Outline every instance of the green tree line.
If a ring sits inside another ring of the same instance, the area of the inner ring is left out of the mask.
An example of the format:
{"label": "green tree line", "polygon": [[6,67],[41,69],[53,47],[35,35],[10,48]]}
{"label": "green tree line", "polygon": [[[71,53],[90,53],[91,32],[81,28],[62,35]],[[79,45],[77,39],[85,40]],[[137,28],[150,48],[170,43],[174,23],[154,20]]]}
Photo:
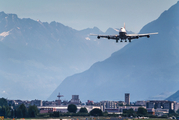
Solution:
{"label": "green tree line", "polygon": [[24,118],[31,117],[29,118],[36,117],[39,112],[38,108],[36,107],[38,106],[32,105],[33,106],[30,105],[27,109],[26,106],[23,104],[22,104],[18,106],[12,106],[8,105],[7,100],[3,98],[0,98],[0,116],[4,116],[6,118]]}

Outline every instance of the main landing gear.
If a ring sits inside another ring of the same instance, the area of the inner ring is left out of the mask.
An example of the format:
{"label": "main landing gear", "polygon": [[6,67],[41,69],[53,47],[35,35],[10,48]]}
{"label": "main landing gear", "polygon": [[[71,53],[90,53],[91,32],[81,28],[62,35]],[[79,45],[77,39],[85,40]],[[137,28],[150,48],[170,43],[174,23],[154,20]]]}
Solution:
{"label": "main landing gear", "polygon": [[128,38],[129,42],[131,42],[131,40],[132,39]]}
{"label": "main landing gear", "polygon": [[116,43],[118,43],[118,40],[120,39],[116,39]]}
{"label": "main landing gear", "polygon": [[[127,39],[129,40],[130,43],[131,41],[131,39]],[[120,42],[123,42],[121,38]],[[125,41],[126,42],[127,42],[126,38]],[[116,41],[117,43],[117,40]]]}

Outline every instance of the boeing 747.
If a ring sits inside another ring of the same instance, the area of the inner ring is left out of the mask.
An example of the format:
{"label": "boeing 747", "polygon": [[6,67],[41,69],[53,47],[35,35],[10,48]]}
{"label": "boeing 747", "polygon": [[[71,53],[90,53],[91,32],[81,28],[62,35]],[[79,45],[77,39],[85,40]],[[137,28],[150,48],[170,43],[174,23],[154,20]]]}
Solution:
{"label": "boeing 747", "polygon": [[123,42],[124,39],[126,43],[128,41],[126,39],[130,40],[129,41],[130,43],[132,39],[138,39],[140,37],[145,37],[149,38],[151,36],[149,35],[158,34],[158,32],[154,33],[139,34],[127,34],[126,32],[125,25],[125,23],[123,28],[122,26],[120,30],[114,29],[120,33],[117,35],[101,35],[91,34],[89,35],[96,36],[97,36],[98,39],[103,38],[113,39],[117,41],[116,42],[117,44],[120,38],[120,42]]}

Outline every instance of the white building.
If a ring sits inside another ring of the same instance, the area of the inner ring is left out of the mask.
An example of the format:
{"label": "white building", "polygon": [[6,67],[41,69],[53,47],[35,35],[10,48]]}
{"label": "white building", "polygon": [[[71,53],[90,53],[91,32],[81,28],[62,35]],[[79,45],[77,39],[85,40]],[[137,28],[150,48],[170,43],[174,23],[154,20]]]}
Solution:
{"label": "white building", "polygon": [[155,115],[160,116],[165,115],[163,114],[168,114],[169,113],[169,109],[163,109],[157,108],[159,109],[155,109]]}
{"label": "white building", "polygon": [[138,108],[142,107],[146,109],[146,107],[144,106],[118,106],[119,112],[123,112],[123,110],[133,109],[134,111],[138,111]]}
{"label": "white building", "polygon": [[179,103],[175,103],[175,109],[173,110],[177,111],[179,108]]}
{"label": "white building", "polygon": [[105,109],[116,109],[117,107],[116,103],[117,104],[115,101],[102,101],[100,102],[102,107],[102,111],[105,111]]}
{"label": "white building", "polygon": [[[68,106],[67,105],[63,106],[62,105],[60,106],[39,106],[38,108],[40,111],[40,113],[46,113],[58,111],[64,113],[68,112],[67,108],[68,110]],[[91,110],[96,108],[101,109],[101,107],[99,106],[83,106],[79,105],[78,107],[77,105],[77,113],[82,107],[83,109],[85,107],[89,113]]]}

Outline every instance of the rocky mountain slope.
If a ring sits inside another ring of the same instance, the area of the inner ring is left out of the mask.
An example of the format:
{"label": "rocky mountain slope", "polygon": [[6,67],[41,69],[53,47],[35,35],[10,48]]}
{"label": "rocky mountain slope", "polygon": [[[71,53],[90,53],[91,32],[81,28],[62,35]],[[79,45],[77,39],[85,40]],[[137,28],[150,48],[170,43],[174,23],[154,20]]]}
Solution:
{"label": "rocky mountain slope", "polygon": [[171,101],[175,101],[179,102],[179,91],[176,92],[167,98],[165,99]]}
{"label": "rocky mountain slope", "polygon": [[[87,69],[94,63],[105,59],[113,53],[123,47],[127,43],[120,44],[116,44],[115,41],[101,40],[96,40],[96,37],[90,37],[89,34],[92,33],[101,34],[105,34],[96,27],[78,31],[62,24],[57,22],[46,23],[39,20],[36,21],[29,18],[25,18],[21,19],[15,14],[7,14],[3,12],[0,12],[0,78],[0,96],[11,99],[40,99],[45,100],[56,87],[60,84],[62,80],[68,76],[76,73],[81,72]],[[113,33],[117,34],[116,33],[113,29]]]}

